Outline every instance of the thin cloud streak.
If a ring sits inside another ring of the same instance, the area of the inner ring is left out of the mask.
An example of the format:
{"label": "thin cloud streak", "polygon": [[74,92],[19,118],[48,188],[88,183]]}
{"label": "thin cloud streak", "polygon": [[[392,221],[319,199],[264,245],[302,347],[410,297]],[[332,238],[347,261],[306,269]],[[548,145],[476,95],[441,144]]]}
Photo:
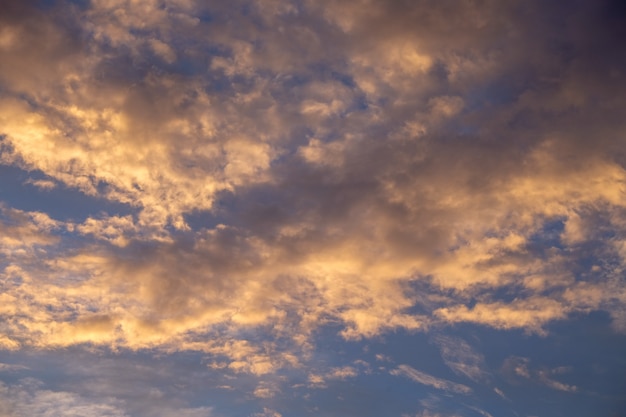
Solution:
{"label": "thin cloud streak", "polygon": [[463,394],[468,394],[472,392],[471,388],[462,384],[454,383],[454,382],[438,378],[410,367],[409,365],[399,365],[397,368],[390,371],[391,374],[397,376],[404,376],[418,383],[436,388],[440,390]]}

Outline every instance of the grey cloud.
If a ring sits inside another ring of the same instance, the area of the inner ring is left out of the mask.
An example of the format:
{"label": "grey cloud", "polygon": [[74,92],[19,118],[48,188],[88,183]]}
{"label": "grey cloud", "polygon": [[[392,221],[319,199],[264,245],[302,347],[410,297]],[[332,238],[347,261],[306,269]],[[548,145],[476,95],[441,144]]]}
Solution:
{"label": "grey cloud", "polygon": [[15,385],[0,384],[0,412],[9,417],[23,417],[37,415],[61,416],[102,417],[128,417],[118,402],[112,399],[102,402],[97,400],[93,402],[74,393],[61,391],[50,391],[38,387],[39,383],[35,380],[23,380],[21,384]]}
{"label": "grey cloud", "polygon": [[[37,387],[36,381],[29,380],[20,384],[12,385],[0,384],[0,410],[6,417],[24,417],[38,415],[56,417],[126,417],[131,416],[130,409],[124,402],[113,398],[103,399],[101,395],[96,399],[84,397],[74,392],[60,391],[52,391]],[[209,417],[216,416],[211,407],[186,408],[180,407],[173,408],[165,406],[165,407],[141,410],[151,416],[158,417]]]}

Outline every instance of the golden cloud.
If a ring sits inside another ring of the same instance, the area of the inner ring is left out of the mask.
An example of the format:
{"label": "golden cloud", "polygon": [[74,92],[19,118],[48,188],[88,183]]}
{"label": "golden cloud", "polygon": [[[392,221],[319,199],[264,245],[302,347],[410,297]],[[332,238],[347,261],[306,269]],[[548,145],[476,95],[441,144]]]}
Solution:
{"label": "golden cloud", "polygon": [[[373,337],[394,329],[424,331],[435,325],[469,322],[499,328],[544,332],[549,322],[567,318],[570,313],[604,309],[622,324],[624,244],[626,175],[623,159],[622,123],[617,117],[624,100],[607,101],[603,112],[592,107],[590,98],[603,80],[581,68],[564,63],[556,69],[539,58],[544,51],[528,50],[534,36],[509,6],[490,1],[487,8],[464,2],[453,19],[446,4],[430,8],[367,2],[314,4],[306,1],[302,9],[267,1],[250,11],[279,29],[264,32],[246,15],[207,24],[197,17],[208,7],[219,17],[222,6],[179,1],[99,1],[61,16],[55,8],[46,15],[25,7],[0,32],[0,162],[46,177],[26,181],[50,194],[68,187],[103,201],[103,214],[89,213],[83,220],[54,218],[45,213],[2,206],[0,221],[2,349],[32,346],[45,349],[80,344],[132,349],[199,350],[222,358],[226,370],[264,375],[284,366],[298,366],[298,355],[305,357],[316,328],[335,323],[344,339]],[[490,78],[518,77],[526,60],[540,73],[559,72],[566,79],[541,93],[512,85],[517,95],[494,107],[480,97]],[[591,244],[600,245],[594,256],[619,260],[619,268],[600,262],[585,270],[577,255]],[[460,393],[466,389],[400,367],[394,372]],[[133,214],[107,213],[107,203],[126,203]],[[578,117],[569,113],[568,99],[584,115],[586,130],[577,129]],[[608,239],[596,230],[602,221],[618,232]],[[452,368],[467,376],[480,377],[478,361],[472,369]],[[508,39],[512,46],[503,51],[493,39]],[[333,377],[350,377],[352,368],[340,368]],[[260,386],[256,396],[270,397],[271,387]],[[590,134],[598,135],[598,146],[586,144]],[[265,336],[250,341],[248,332]],[[424,25],[409,24],[418,16]],[[510,289],[517,297],[500,296]]]}

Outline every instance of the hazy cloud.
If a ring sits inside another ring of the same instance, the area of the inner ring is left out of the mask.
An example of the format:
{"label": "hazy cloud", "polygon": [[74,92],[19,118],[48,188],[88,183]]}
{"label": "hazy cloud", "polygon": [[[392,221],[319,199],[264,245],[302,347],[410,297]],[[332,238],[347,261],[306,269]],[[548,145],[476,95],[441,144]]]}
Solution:
{"label": "hazy cloud", "polygon": [[[579,389],[574,385],[566,384],[553,379],[551,375],[556,375],[571,372],[572,368],[561,367],[550,369],[545,368],[537,369],[530,366],[530,359],[521,357],[509,357],[504,362],[502,366],[502,371],[506,377],[517,379],[524,379],[532,381],[535,383],[541,384],[557,390],[568,392],[575,392]],[[500,392],[497,393],[502,396]]]}
{"label": "hazy cloud", "polygon": [[459,375],[463,375],[475,381],[482,380],[487,376],[484,370],[485,365],[483,356],[477,352],[465,341],[461,339],[442,335],[438,335],[433,338],[433,342],[439,346],[442,357],[447,366]]}
{"label": "hazy cloud", "polygon": [[117,401],[111,399],[105,402],[91,401],[74,393],[44,390],[37,387],[37,381],[31,380],[24,380],[21,385],[8,386],[0,383],[0,412],[9,417],[23,417],[37,415],[89,417],[129,417]]}

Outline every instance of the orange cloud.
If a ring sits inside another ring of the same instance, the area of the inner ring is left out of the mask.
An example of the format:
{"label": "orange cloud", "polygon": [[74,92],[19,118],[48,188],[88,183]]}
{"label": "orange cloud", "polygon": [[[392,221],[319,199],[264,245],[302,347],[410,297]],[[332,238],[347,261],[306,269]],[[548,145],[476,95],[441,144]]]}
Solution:
{"label": "orange cloud", "polygon": [[[425,331],[436,325],[469,322],[498,328],[544,332],[550,321],[566,319],[572,312],[610,311],[617,329],[624,329],[623,282],[626,173],[623,160],[620,82],[599,111],[593,104],[594,90],[607,92],[603,75],[554,58],[546,61],[530,23],[516,18],[512,6],[491,1],[486,8],[464,1],[453,14],[448,7],[361,2],[305,2],[300,6],[266,0],[249,11],[276,30],[265,31],[246,15],[207,23],[198,18],[205,6],[219,16],[223,5],[177,2],[99,0],[65,15],[54,8],[46,15],[21,5],[0,23],[0,162],[47,178],[25,182],[53,194],[66,186],[103,201],[103,214],[89,213],[84,220],[55,219],[42,212],[2,206],[0,224],[2,348],[33,346],[43,349],[82,344],[132,349],[195,350],[214,354],[226,370],[264,375],[284,366],[297,366],[310,349],[315,330],[332,322],[345,339],[371,338],[391,330]],[[562,77],[541,91],[514,84],[500,93],[497,79],[520,79],[529,64],[539,86],[555,74]],[[444,354],[452,370],[474,379],[481,378],[479,359],[463,369],[452,351]],[[437,386],[459,388],[400,367],[394,372]],[[106,202],[130,205],[133,215],[106,213]],[[592,247],[598,263],[582,266],[580,253]],[[239,332],[260,332],[267,340],[250,342]],[[502,102],[495,105],[480,94],[492,89]],[[256,394],[268,398],[273,391],[264,385]],[[349,377],[351,369],[338,369],[335,378]]]}

